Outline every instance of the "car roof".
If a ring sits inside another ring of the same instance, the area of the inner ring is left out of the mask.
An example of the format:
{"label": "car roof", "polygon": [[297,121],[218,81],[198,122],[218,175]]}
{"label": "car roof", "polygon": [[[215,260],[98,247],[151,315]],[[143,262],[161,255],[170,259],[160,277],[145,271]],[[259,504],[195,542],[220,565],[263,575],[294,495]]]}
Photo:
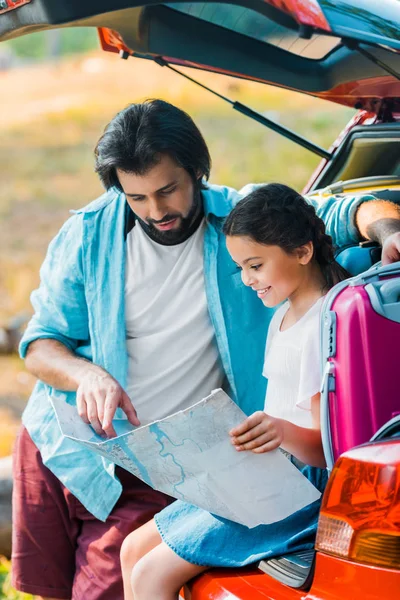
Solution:
{"label": "car roof", "polygon": [[391,109],[397,112],[400,97],[399,64],[400,40],[400,3],[396,0],[280,0],[232,0],[230,4],[219,2],[174,2],[160,3],[153,0],[71,0],[64,2],[49,0],[0,0],[0,23],[0,41],[33,32],[57,27],[88,26],[99,28],[103,49],[128,55],[134,54],[151,60],[161,56],[169,63],[194,67],[262,82],[313,95],[353,107],[371,110],[372,103],[383,99],[396,104]]}

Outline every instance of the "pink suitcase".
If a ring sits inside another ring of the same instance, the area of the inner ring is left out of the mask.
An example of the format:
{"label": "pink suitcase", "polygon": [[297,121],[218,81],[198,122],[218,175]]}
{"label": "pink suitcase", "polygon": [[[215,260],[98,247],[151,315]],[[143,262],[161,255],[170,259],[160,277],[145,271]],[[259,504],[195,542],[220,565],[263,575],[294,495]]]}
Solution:
{"label": "pink suitcase", "polygon": [[322,338],[323,376],[321,392],[321,426],[324,450],[329,469],[342,452],[367,441],[386,423],[400,413],[400,262],[386,267],[374,267],[359,275],[338,284],[326,295],[322,310]]}

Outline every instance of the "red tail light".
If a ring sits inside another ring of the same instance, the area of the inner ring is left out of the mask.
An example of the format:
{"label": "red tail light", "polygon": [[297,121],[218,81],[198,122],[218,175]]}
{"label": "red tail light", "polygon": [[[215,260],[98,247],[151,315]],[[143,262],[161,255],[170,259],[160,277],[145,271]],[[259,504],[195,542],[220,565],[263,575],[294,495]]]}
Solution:
{"label": "red tail light", "polygon": [[346,452],[336,463],[323,498],[316,542],[316,549],[326,553],[346,558],[358,562],[382,566],[400,570],[400,440],[364,446]]}

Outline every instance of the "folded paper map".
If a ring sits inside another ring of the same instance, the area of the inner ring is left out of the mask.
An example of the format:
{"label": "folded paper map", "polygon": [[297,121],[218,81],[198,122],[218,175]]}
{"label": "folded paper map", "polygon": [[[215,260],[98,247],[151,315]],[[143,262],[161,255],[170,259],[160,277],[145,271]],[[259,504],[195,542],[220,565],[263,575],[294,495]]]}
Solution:
{"label": "folded paper map", "polygon": [[91,426],[84,423],[79,416],[75,407],[65,401],[62,394],[50,397],[63,435],[83,445],[129,471],[153,488],[202,508],[218,516],[235,521],[251,528],[261,524],[267,524],[281,520],[319,498],[321,494],[279,449],[258,455],[248,451],[237,452],[232,445],[228,432],[244,420],[246,416],[224,391],[218,389],[206,398],[184,410],[173,414],[161,420],[136,428],[125,420],[115,420],[113,424],[118,435],[111,439],[105,439],[95,433]]}

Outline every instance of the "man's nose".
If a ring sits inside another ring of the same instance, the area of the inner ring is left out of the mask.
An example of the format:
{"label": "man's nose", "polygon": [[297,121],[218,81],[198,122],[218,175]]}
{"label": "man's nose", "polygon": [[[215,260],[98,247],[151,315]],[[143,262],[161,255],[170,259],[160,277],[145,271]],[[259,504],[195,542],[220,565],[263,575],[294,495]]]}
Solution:
{"label": "man's nose", "polygon": [[155,198],[156,199],[150,199],[149,204],[149,218],[155,221],[159,221],[163,219],[167,212],[166,208],[163,201]]}

